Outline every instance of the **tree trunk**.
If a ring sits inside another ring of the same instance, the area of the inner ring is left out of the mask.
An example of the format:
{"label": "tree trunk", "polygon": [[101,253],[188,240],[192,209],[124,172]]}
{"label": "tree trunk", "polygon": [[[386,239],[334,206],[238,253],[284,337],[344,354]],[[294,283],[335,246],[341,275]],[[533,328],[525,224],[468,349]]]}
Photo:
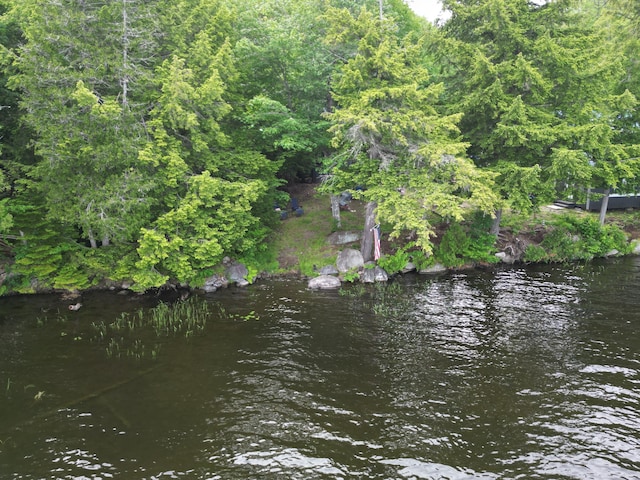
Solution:
{"label": "tree trunk", "polygon": [[599,222],[601,226],[603,226],[605,221],[605,217],[607,212],[610,193],[610,189],[608,187],[603,194],[599,218]]}
{"label": "tree trunk", "polygon": [[110,241],[109,236],[105,234],[102,239],[102,246],[105,247],[109,246],[110,245]]}
{"label": "tree trunk", "polygon": [[93,233],[91,229],[89,229],[88,235],[88,239],[90,243],[91,248],[95,249],[96,247],[97,249],[97,242]]}
{"label": "tree trunk", "polygon": [[122,5],[123,31],[123,75],[121,79],[122,91],[122,105],[127,105],[128,101],[128,52],[129,40],[128,21],[126,4],[126,0],[123,0]]}
{"label": "tree trunk", "polygon": [[495,217],[493,220],[490,230],[490,234],[496,236],[498,236],[500,230],[500,226],[503,210],[500,208],[495,211]]}
{"label": "tree trunk", "polygon": [[375,225],[375,211],[377,207],[376,202],[367,202],[365,210],[365,218],[364,229],[361,242],[361,253],[364,259],[365,263],[374,260],[374,234],[372,230]]}
{"label": "tree trunk", "polygon": [[339,196],[335,195],[331,195],[330,198],[331,202],[331,206],[332,216],[334,220],[336,223],[336,227],[339,228],[341,227],[341,219],[339,201]]}

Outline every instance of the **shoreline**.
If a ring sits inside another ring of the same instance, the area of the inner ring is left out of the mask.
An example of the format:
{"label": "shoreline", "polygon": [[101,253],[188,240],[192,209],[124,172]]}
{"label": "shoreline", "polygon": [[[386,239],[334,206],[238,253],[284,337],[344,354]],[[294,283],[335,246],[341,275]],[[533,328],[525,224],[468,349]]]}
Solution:
{"label": "shoreline", "polygon": [[[175,283],[170,283],[141,292],[130,289],[134,282],[128,281],[119,282],[108,279],[103,279],[96,285],[85,289],[71,290],[59,289],[48,287],[36,288],[31,292],[25,292],[9,291],[0,296],[0,298],[7,297],[39,295],[60,295],[62,301],[67,301],[71,302],[81,298],[83,294],[97,292],[114,292],[118,295],[128,296],[133,295],[141,297],[150,296],[158,296],[168,293],[174,293],[179,296],[181,292],[205,294],[228,288],[250,288],[262,280],[284,280],[289,279],[303,282],[329,276],[339,279],[341,284],[331,287],[319,287],[307,286],[311,290],[338,289],[347,284],[363,284],[388,283],[396,277],[411,274],[426,277],[453,273],[462,271],[479,270],[487,271],[507,267],[515,268],[538,265],[566,265],[579,262],[579,260],[551,262],[547,261],[537,262],[526,262],[519,260],[505,262],[469,264],[454,267],[446,267],[441,264],[436,264],[427,269],[421,270],[414,268],[387,274],[387,280],[363,281],[359,276],[346,279],[344,274],[309,276],[299,272],[289,272],[277,273],[261,272],[257,274],[252,282],[242,283],[225,279],[224,285],[212,290]],[[640,239],[632,239],[628,242],[634,247],[630,253],[622,254],[616,252],[603,256],[593,257],[589,262],[614,258],[622,258],[640,256]],[[367,268],[359,268],[358,275],[362,274]]]}

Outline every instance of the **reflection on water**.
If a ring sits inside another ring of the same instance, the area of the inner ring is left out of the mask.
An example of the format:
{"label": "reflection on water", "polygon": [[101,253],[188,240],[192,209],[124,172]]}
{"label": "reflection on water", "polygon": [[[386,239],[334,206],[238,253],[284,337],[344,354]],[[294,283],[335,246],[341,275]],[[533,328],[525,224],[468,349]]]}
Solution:
{"label": "reflection on water", "polygon": [[195,478],[228,479],[266,478],[495,479],[631,479],[640,477],[639,347],[640,263],[636,258],[593,265],[463,272],[434,278],[406,276],[387,286],[346,287],[344,292],[308,292],[301,281],[271,281],[245,290],[231,289],[203,298],[215,305],[202,336],[165,338],[158,359],[108,359],[103,345],[91,338],[91,322],[111,322],[123,313],[153,307],[154,299],[128,299],[104,293],[86,295],[80,312],[57,311],[58,299],[49,296],[0,299],[0,470],[2,478]]}

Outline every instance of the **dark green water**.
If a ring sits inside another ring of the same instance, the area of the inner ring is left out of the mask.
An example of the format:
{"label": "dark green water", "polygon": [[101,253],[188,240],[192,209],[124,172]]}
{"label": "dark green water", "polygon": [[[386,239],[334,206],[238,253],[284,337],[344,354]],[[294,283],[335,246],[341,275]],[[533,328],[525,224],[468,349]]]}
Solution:
{"label": "dark green water", "polygon": [[[231,289],[204,297],[212,309],[203,335],[159,339],[145,333],[143,358],[107,358],[105,343],[95,340],[90,323],[111,322],[122,313],[154,306],[155,299],[133,299],[106,293],[84,295],[82,310],[69,312],[57,296],[0,298],[0,479],[88,478],[301,479],[639,479],[640,471],[640,259],[630,258],[583,266],[556,266],[459,273],[432,278],[409,276],[385,287],[351,288],[345,293],[308,291],[301,281],[268,281],[245,290]],[[161,345],[155,361],[148,351]]]}

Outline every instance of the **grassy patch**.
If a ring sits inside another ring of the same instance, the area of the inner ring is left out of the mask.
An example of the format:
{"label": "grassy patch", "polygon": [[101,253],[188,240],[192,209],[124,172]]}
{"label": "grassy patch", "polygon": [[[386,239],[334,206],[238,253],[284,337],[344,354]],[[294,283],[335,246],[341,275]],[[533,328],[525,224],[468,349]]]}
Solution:
{"label": "grassy patch", "polygon": [[300,203],[304,211],[304,215],[297,217],[290,212],[288,219],[281,221],[279,226],[272,234],[269,241],[274,251],[278,252],[278,269],[276,273],[300,273],[307,276],[315,276],[314,267],[319,268],[334,263],[337,255],[346,246],[332,246],[327,241],[327,236],[336,231],[358,231],[363,228],[364,216],[364,206],[359,202],[352,202],[351,211],[341,211],[341,228],[337,229],[331,214],[329,195],[316,193],[311,185],[305,194],[301,195]]}

